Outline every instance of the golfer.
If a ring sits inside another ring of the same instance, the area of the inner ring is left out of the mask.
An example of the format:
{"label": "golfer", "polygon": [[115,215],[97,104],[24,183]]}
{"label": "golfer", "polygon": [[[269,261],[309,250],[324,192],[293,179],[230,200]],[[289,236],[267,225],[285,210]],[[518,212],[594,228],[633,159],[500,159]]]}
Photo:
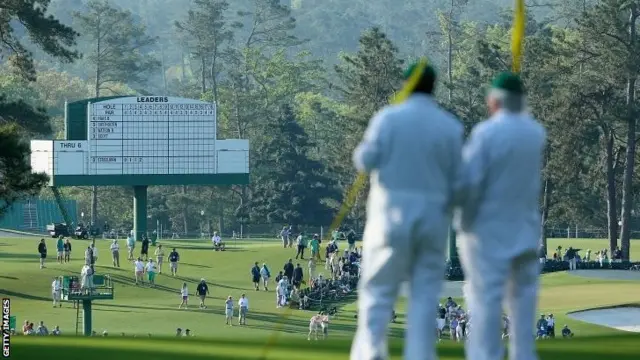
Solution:
{"label": "golfer", "polygon": [[162,266],[164,259],[165,254],[163,248],[161,244],[159,244],[156,249],[154,253],[154,254],[156,257],[157,264],[158,268],[158,274],[161,274],[162,272]]}
{"label": "golfer", "polygon": [[113,241],[110,247],[110,250],[112,254],[112,262],[114,267],[120,267],[119,258],[119,245],[117,241],[117,239],[113,239]]}
{"label": "golfer", "polygon": [[540,268],[538,249],[541,236],[539,202],[543,153],[545,145],[546,131],[527,111],[525,101],[525,90],[522,82],[516,74],[502,73],[496,78],[487,98],[487,103],[491,117],[474,128],[465,147],[460,182],[461,211],[456,215],[456,223],[459,230],[459,248],[466,281],[466,297],[473,324],[466,353],[468,360],[502,359],[504,349],[500,334],[502,326],[502,305],[506,302],[511,325],[509,340],[509,358],[513,360],[537,360],[535,342],[531,332],[534,326]]}
{"label": "golfer", "polygon": [[52,293],[53,305],[54,309],[57,306],[61,307],[61,292],[62,288],[61,284],[60,279],[56,277],[56,278],[53,279],[52,286]]}
{"label": "golfer", "polygon": [[[438,106],[432,95],[435,87],[436,71],[427,65],[412,93],[404,103],[385,107],[373,117],[353,156],[354,164],[359,171],[369,173],[371,182],[367,206],[367,219],[364,232],[363,255],[359,285],[358,329],[351,350],[351,360],[388,359],[387,333],[400,285],[405,280],[409,281],[409,305],[412,315],[408,317],[404,351],[404,359],[436,359],[435,347],[436,339],[432,318],[437,307],[445,266],[445,250],[456,177],[460,161],[464,129],[459,121]],[[413,64],[404,75],[407,80],[419,64]]]}

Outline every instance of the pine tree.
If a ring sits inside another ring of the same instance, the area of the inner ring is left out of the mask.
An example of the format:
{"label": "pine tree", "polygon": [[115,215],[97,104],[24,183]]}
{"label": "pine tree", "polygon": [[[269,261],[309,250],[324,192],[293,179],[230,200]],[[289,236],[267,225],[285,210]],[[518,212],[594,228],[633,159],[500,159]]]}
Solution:
{"label": "pine tree", "polygon": [[257,158],[252,183],[256,184],[252,192],[252,219],[264,221],[271,223],[284,223],[304,225],[315,225],[326,224],[331,221],[332,211],[326,204],[327,199],[336,198],[336,193],[332,182],[326,175],[324,165],[320,162],[310,158],[309,153],[313,147],[308,135],[297,121],[290,107],[286,105],[282,107],[280,116],[274,121],[264,126],[268,133],[264,142],[257,145],[254,153]]}

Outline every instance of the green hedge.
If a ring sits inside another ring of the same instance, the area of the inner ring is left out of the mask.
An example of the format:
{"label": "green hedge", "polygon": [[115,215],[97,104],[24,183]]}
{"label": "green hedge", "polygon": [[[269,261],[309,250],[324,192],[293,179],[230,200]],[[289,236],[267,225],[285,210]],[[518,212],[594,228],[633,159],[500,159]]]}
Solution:
{"label": "green hedge", "polygon": [[[640,262],[628,262],[630,261],[620,262],[604,263],[602,267],[601,267],[599,262],[593,261],[588,262],[581,262],[577,263],[577,269],[582,270],[628,270],[633,266],[637,265],[640,266]],[[445,276],[448,281],[460,281],[464,280],[464,273],[458,260],[447,262],[446,272]],[[547,260],[541,273],[550,273],[569,270],[569,262],[565,261],[561,261]]]}

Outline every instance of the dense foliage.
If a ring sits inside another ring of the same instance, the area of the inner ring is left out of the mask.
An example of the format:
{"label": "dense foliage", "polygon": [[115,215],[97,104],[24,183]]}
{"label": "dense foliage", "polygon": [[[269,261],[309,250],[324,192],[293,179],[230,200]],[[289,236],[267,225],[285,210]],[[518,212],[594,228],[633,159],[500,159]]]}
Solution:
{"label": "dense foliage", "polygon": [[[354,175],[349,156],[371,116],[401,86],[401,70],[411,59],[427,54],[440,71],[439,101],[463,121],[468,129],[485,116],[484,95],[490,78],[500,71],[510,69],[510,0],[399,1],[387,0],[353,1],[331,0],[208,0],[176,1],[170,0],[110,1],[53,0],[48,11],[80,33],[77,49],[85,55],[70,65],[76,54],[66,47],[74,39],[71,30],[61,26],[59,40],[31,36],[20,27],[12,28],[12,42],[19,41],[34,53],[36,82],[13,79],[12,68],[25,62],[5,63],[0,72],[0,89],[7,99],[15,94],[30,105],[45,108],[54,136],[60,129],[61,103],[93,95],[152,93],[205,99],[218,102],[219,137],[250,139],[252,146],[252,185],[226,188],[205,187],[151,188],[152,219],[183,233],[206,229],[237,230],[239,223],[269,223],[274,229],[286,223],[328,225]],[[609,237],[612,248],[620,245],[627,256],[632,230],[639,224],[636,135],[637,102],[640,44],[637,34],[640,0],[550,0],[545,2],[529,1],[523,72],[532,113],[548,127],[549,139],[546,156],[541,210],[546,233],[575,226]],[[96,207],[98,223],[108,220],[113,226],[130,227],[130,189],[110,188],[102,189]],[[89,212],[91,191],[68,188],[66,195],[78,199],[84,212]],[[364,193],[360,196],[348,220],[357,226],[362,224]],[[42,118],[38,112],[16,119],[43,132]],[[98,48],[100,18],[113,26],[104,35],[105,47]],[[39,23],[60,26],[52,18]],[[34,1],[0,1],[27,5]],[[59,78],[57,90],[47,83]],[[48,1],[35,1],[43,7]]]}

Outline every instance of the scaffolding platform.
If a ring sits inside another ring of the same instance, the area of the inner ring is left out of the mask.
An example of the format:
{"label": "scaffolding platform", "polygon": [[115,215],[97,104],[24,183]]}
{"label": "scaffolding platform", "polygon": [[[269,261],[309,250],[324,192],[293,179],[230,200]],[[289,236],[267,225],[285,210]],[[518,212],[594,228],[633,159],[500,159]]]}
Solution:
{"label": "scaffolding platform", "polygon": [[93,280],[91,288],[81,288],[81,279],[77,276],[61,276],[62,292],[61,294],[62,300],[69,301],[103,300],[114,300],[114,289],[112,280],[109,275],[93,275]]}

